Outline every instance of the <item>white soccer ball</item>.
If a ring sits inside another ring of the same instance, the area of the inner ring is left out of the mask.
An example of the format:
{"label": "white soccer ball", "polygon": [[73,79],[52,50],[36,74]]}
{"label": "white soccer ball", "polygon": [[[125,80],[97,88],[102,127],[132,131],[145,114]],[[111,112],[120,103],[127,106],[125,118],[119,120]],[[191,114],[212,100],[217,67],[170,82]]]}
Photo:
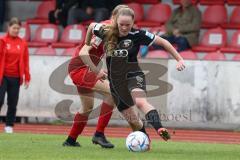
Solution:
{"label": "white soccer ball", "polygon": [[129,151],[136,152],[141,152],[148,151],[150,148],[150,141],[148,137],[145,133],[138,131],[136,131],[131,133],[127,136],[126,141],[126,146]]}

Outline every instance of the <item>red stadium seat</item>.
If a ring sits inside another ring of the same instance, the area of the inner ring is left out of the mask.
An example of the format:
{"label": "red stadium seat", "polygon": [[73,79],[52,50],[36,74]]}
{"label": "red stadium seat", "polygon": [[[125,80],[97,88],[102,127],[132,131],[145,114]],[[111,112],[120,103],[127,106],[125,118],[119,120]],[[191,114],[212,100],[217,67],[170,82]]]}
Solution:
{"label": "red stadium seat", "polygon": [[28,43],[29,47],[43,47],[55,42],[57,42],[58,38],[59,31],[58,26],[57,26],[53,24],[45,24],[40,26],[39,26],[36,31],[35,34],[33,41]]}
{"label": "red stadium seat", "polygon": [[229,6],[230,5],[240,5],[240,1],[238,0],[226,0]]}
{"label": "red stadium seat", "polygon": [[134,13],[135,11],[135,22],[137,22],[143,20],[144,14],[144,10],[142,5],[138,3],[131,3],[127,4],[129,7],[129,8],[133,9]]}
{"label": "red stadium seat", "polygon": [[55,56],[56,54],[56,50],[50,47],[39,47],[41,48],[37,48],[34,54],[35,55],[40,55]]}
{"label": "red stadium seat", "polygon": [[226,60],[226,58],[224,54],[220,52],[211,52],[213,53],[209,53],[205,55],[203,59],[206,60]]}
{"label": "red stadium seat", "polygon": [[73,48],[66,48],[61,55],[64,56],[71,56],[75,54],[77,48],[75,47]]}
{"label": "red stadium seat", "polygon": [[223,27],[229,29],[240,29],[240,17],[239,19],[240,13],[240,6],[238,6],[234,8],[230,17],[230,20],[228,24],[224,24]]}
{"label": "red stadium seat", "polygon": [[56,4],[55,0],[50,0],[48,1],[42,1],[42,3],[38,6],[37,10],[36,17],[31,19],[27,19],[27,23],[34,24],[44,24],[49,23],[48,20],[48,14],[50,11],[55,9],[56,8]]}
{"label": "red stadium seat", "polygon": [[182,59],[196,60],[198,59],[197,55],[193,52],[190,50],[186,51],[184,51],[180,52],[180,55],[184,58]]}
{"label": "red stadium seat", "polygon": [[[173,3],[176,4],[180,4],[181,2],[181,0],[173,0]],[[198,2],[198,0],[192,0],[193,5],[194,4],[197,4]]]}
{"label": "red stadium seat", "polygon": [[204,12],[203,14],[202,21],[202,28],[213,28],[219,26],[223,24],[226,24],[227,22],[228,17],[227,16],[227,11],[224,5],[211,5],[213,6],[208,6]]}
{"label": "red stadium seat", "polygon": [[155,4],[157,5],[153,5],[148,9],[146,17],[144,20],[145,21],[138,22],[136,23],[138,27],[156,27],[160,26],[166,22],[170,18],[171,14],[171,7],[167,4]]}
{"label": "red stadium seat", "polygon": [[30,41],[31,34],[30,27],[27,23],[22,23],[21,28],[19,33],[19,37],[25,40],[26,41]]}
{"label": "red stadium seat", "polygon": [[169,57],[168,53],[166,51],[160,50],[157,50],[153,51],[149,51],[146,56],[145,58],[157,58],[168,59]]}
{"label": "red stadium seat", "polygon": [[231,37],[231,42],[229,43],[227,47],[225,47],[221,48],[221,52],[226,53],[240,53],[240,30],[238,30],[234,32],[232,38]]}
{"label": "red stadium seat", "polygon": [[225,2],[225,0],[199,0],[199,3],[202,5],[223,5]]}
{"label": "red stadium seat", "polygon": [[82,25],[68,25],[64,30],[62,34],[60,42],[58,42],[52,43],[52,47],[57,48],[70,48],[75,47],[75,46],[83,43],[85,38],[86,32],[86,28]]}
{"label": "red stadium seat", "polygon": [[160,36],[166,33],[166,29],[164,25],[163,25],[159,27],[152,27],[149,31],[152,33]]}
{"label": "red stadium seat", "polygon": [[236,61],[240,61],[240,54],[236,54],[238,55],[233,56],[232,60]]}
{"label": "red stadium seat", "polygon": [[240,13],[240,6],[236,6],[238,7],[235,7],[230,17],[230,25],[235,25],[238,27],[235,27],[239,29],[240,27],[240,17],[239,19]]}
{"label": "red stadium seat", "polygon": [[210,29],[204,33],[203,38],[201,40],[199,45],[197,46],[193,46],[192,49],[193,51],[198,52],[213,52],[222,47],[226,46],[227,40],[227,35],[226,31],[219,27],[218,28]]}
{"label": "red stadium seat", "polygon": [[87,20],[80,23],[84,26],[88,26],[93,22],[95,21],[92,19],[91,20]]}

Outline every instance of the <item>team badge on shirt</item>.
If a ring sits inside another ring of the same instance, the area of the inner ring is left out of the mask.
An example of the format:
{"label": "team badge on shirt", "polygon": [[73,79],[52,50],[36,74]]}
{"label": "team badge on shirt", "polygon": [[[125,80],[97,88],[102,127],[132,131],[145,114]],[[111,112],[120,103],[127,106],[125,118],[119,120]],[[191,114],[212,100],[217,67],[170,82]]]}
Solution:
{"label": "team badge on shirt", "polygon": [[124,40],[119,43],[119,48],[124,49],[128,49],[132,48],[133,44],[132,40],[128,39]]}

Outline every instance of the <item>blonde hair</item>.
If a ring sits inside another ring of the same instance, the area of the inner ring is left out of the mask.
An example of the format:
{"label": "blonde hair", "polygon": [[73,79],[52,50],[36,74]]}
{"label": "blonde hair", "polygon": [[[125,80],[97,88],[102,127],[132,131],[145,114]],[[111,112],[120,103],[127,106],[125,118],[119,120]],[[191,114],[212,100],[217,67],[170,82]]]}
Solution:
{"label": "blonde hair", "polygon": [[106,26],[104,30],[105,30],[106,34],[105,32],[106,38],[104,40],[104,49],[106,52],[108,56],[114,55],[113,54],[113,53],[117,46],[117,44],[119,33],[119,29],[117,24],[117,20],[119,17],[120,16],[125,16],[123,15],[130,16],[131,16],[134,22],[134,16],[135,18],[134,11],[128,7],[122,7],[124,8],[120,8],[118,12],[114,18],[113,23],[112,25]]}
{"label": "blonde hair", "polygon": [[113,10],[112,12],[112,16],[116,16],[119,10],[123,8],[130,8],[126,5],[117,5]]}
{"label": "blonde hair", "polygon": [[[128,8],[128,6],[126,5],[117,5],[113,10],[112,12],[111,19],[115,19],[114,18],[117,14],[120,9],[123,8]],[[92,29],[90,26],[87,31],[86,38],[85,39],[85,43],[88,45],[90,45],[91,40],[92,36],[91,31],[92,33]]]}

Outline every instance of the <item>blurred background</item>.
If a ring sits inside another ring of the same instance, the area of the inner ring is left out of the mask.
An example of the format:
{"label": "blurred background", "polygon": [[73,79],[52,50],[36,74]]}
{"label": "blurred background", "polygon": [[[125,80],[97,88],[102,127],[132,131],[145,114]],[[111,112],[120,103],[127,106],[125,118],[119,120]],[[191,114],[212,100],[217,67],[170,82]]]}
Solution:
{"label": "blurred background", "polygon": [[[166,51],[160,49],[150,48],[143,46],[139,54],[139,59],[144,69],[144,64],[149,63],[158,64],[159,68],[149,68],[149,72],[161,72],[159,79],[153,80],[147,75],[148,90],[151,91],[160,87],[160,92],[155,94],[149,95],[148,100],[155,106],[160,113],[162,121],[168,127],[183,128],[239,130],[240,126],[240,75],[238,74],[240,67],[239,63],[240,57],[240,0],[193,0],[191,5],[201,14],[199,26],[195,32],[197,33],[197,43],[188,47],[180,52],[180,53],[186,61],[187,69],[182,72],[177,72],[175,68],[176,62]],[[159,35],[163,35],[169,32],[167,26],[171,17],[176,9],[182,6],[182,1],[178,0],[133,0],[111,1],[97,4],[94,2],[90,16],[83,18],[77,16],[76,9],[81,9],[87,13],[87,8],[76,2],[70,5],[68,3],[59,6],[55,0],[1,0],[0,12],[2,21],[1,24],[0,37],[4,36],[7,31],[8,20],[12,17],[17,17],[22,21],[22,25],[19,36],[28,42],[30,58],[30,72],[32,76],[32,80],[28,90],[21,89],[17,113],[17,122],[22,123],[58,123],[63,124],[71,122],[72,115],[81,107],[80,101],[75,88],[67,74],[67,65],[77,46],[83,43],[88,25],[94,21],[100,21],[108,19],[112,9],[119,4],[126,4],[135,11],[136,16],[135,23],[135,27],[147,30]],[[110,123],[113,126],[126,126],[127,124],[116,109]],[[96,109],[89,124],[94,125],[97,119],[98,109]],[[6,109],[6,104],[1,111],[1,121],[5,121]],[[184,37],[192,30],[186,26],[181,35]],[[189,21],[185,25],[194,21],[193,15],[189,15],[184,18]],[[106,8],[101,12],[101,17],[96,16],[96,11],[100,8]],[[101,96],[96,98],[95,109],[100,104]],[[175,48],[180,48],[175,43]]]}

